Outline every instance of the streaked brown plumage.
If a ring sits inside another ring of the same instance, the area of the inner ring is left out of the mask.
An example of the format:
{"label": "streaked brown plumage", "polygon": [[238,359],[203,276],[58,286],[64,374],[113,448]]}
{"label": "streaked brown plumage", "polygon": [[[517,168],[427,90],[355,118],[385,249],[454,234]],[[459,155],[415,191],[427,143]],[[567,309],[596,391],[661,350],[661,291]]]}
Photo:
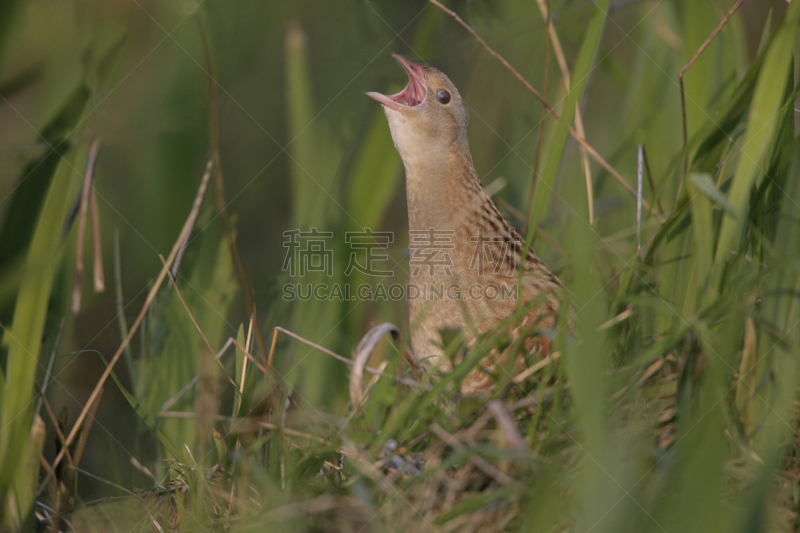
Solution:
{"label": "streaked brown plumage", "polygon": [[[523,303],[536,302],[522,320],[508,329],[512,338],[518,337],[522,328],[545,330],[554,328],[558,304],[557,293],[561,284],[530,248],[522,262],[523,241],[498,210],[478,179],[468,145],[466,113],[459,93],[447,76],[437,69],[394,55],[409,76],[409,83],[402,92],[389,96],[371,92],[366,94],[382,104],[389,123],[393,140],[405,166],[408,209],[412,251],[410,285],[426,296],[409,300],[413,353],[427,367],[438,366],[445,371],[450,370],[450,363],[443,355],[440,330],[460,327],[466,332],[468,345],[473,345],[477,336],[495,328],[518,307],[515,299],[490,298],[493,286],[513,288],[518,281],[520,264],[524,272],[517,294]],[[505,357],[494,353],[469,375],[462,384],[462,394],[474,395],[490,389],[494,382],[485,370],[494,371]],[[546,353],[549,348],[547,337],[540,335],[525,342],[527,350]],[[454,287],[462,289],[440,299],[431,298],[433,287]],[[429,247],[418,253],[415,261],[415,244]]]}

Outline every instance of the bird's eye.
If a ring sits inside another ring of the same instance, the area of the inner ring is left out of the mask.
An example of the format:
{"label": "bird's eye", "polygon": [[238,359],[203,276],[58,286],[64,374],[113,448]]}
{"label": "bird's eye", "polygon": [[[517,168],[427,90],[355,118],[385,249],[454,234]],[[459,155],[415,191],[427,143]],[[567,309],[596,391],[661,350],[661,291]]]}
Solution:
{"label": "bird's eye", "polygon": [[449,103],[451,99],[451,95],[450,94],[447,90],[441,89],[437,92],[437,98],[440,103],[445,104]]}

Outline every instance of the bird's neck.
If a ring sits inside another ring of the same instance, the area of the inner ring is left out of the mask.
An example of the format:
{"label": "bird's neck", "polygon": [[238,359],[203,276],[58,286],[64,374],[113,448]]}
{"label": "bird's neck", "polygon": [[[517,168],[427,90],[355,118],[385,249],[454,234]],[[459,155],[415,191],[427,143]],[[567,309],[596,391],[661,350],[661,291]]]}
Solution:
{"label": "bird's neck", "polygon": [[484,202],[488,198],[477,176],[468,147],[464,141],[463,146],[457,146],[442,150],[424,150],[419,157],[403,157],[406,174],[406,185],[409,220],[410,230],[445,229],[455,229],[463,223],[465,214],[471,212],[474,205]]}

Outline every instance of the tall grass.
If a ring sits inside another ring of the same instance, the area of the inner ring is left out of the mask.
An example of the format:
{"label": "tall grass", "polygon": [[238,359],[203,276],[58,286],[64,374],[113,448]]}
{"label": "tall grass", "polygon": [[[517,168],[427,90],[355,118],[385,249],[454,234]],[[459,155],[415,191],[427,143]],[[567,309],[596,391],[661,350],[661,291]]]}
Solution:
{"label": "tall grass", "polygon": [[[70,144],[54,167],[29,242],[1,265],[14,300],[13,313],[5,328],[0,396],[0,528],[11,531],[31,528],[34,510],[56,525],[59,513],[77,530],[137,529],[384,531],[792,531],[798,528],[798,385],[800,381],[800,163],[794,111],[798,87],[795,69],[800,18],[798,1],[767,17],[758,46],[747,49],[742,13],[735,14],[685,74],[687,137],[684,143],[677,75],[731,7],[717,2],[638,2],[614,12],[609,0],[593,3],[549,2],[554,31],[564,44],[565,64],[545,60],[545,23],[530,5],[512,2],[461,5],[461,17],[535,87],[549,86],[548,100],[561,119],[544,112],[513,76],[440,10],[429,4],[402,36],[410,54],[434,55],[458,85],[470,109],[473,155],[485,184],[503,176],[511,183],[498,196],[515,212],[527,212],[527,242],[560,271],[566,287],[559,326],[552,334],[552,353],[525,379],[498,371],[498,387],[484,398],[457,398],[458,383],[502,337],[487,335],[466,355],[459,335],[445,338],[449,355],[465,357],[449,376],[422,376],[415,387],[400,348],[385,339],[370,363],[383,371],[363,379],[364,403],[356,408],[347,393],[347,366],[323,350],[348,355],[373,323],[405,321],[403,306],[355,301],[265,301],[254,319],[295,334],[277,333],[270,354],[255,354],[252,328],[237,307],[239,290],[226,241],[209,205],[203,210],[175,286],[164,284],[146,313],[125,373],[112,376],[150,449],[135,460],[147,484],[116,481],[106,499],[84,507],[86,475],[66,487],[37,466],[44,438],[34,407],[45,365],[41,340],[50,322],[67,314],[60,279],[70,272],[71,250],[61,231],[80,186],[89,143],[76,132],[103,92],[61,106]],[[282,61],[285,167],[290,213],[262,236],[276,250],[291,230],[331,231],[334,257],[348,257],[344,232],[397,229],[386,213],[403,212],[401,165],[377,105],[328,116],[314,54],[315,33],[284,12]],[[588,190],[572,123],[580,112],[588,142],[633,188],[641,171],[648,208],[637,228],[636,201],[601,164],[591,163],[593,188]],[[383,283],[337,264],[332,276],[313,271],[302,283]],[[391,5],[373,2],[352,9],[380,28],[393,11]],[[401,230],[390,250],[398,280],[404,282]],[[97,68],[101,88],[114,87],[115,71]],[[381,69],[391,50],[381,52],[365,69]],[[293,280],[276,268],[269,279],[276,286]],[[458,67],[466,57],[476,64],[471,80]],[[538,127],[543,128],[540,165],[535,162]],[[649,165],[638,170],[636,154],[641,146]],[[2,234],[20,215],[8,209]],[[214,4],[199,16],[207,17],[227,10]],[[215,63],[224,65],[218,29]],[[445,54],[441,36],[460,44]],[[560,84],[561,68],[569,68],[570,86]],[[595,207],[595,223],[589,223],[589,195]],[[275,359],[268,376],[261,362]],[[147,279],[162,266],[153,260]],[[112,465],[99,478],[114,478]]]}

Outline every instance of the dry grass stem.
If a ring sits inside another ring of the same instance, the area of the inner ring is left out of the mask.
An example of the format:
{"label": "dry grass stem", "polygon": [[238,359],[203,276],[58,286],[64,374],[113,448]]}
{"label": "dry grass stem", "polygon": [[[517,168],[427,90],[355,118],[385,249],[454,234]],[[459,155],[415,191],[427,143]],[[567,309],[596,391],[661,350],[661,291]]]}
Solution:
{"label": "dry grass stem", "polygon": [[[50,419],[55,431],[57,440],[59,445],[64,448],[67,448],[66,444],[66,437],[63,432],[57,416],[55,414],[49,402],[42,393],[41,396],[46,411]],[[68,465],[71,469],[77,467],[70,451],[67,449],[66,453],[65,453]],[[52,467],[48,467],[49,470]]]}
{"label": "dry grass stem", "polygon": [[105,279],[102,258],[102,244],[99,213],[96,191],[93,186],[90,192],[90,204],[92,220],[93,258],[93,270],[94,290],[96,293],[105,291]]}
{"label": "dry grass stem", "polygon": [[74,449],[74,459],[75,467],[79,465],[94,421],[96,413],[100,405],[104,390],[102,387],[96,398],[91,404],[80,435]]}
{"label": "dry grass stem", "polygon": [[513,381],[515,383],[522,383],[532,375],[544,368],[551,363],[557,361],[560,356],[560,352],[554,352],[518,374],[514,376]]}
{"label": "dry grass stem", "polygon": [[[686,65],[679,71],[678,76],[681,102],[683,133],[683,145],[685,150],[688,143],[688,130],[685,97],[685,93],[683,79],[685,73],[694,63],[705,50],[742,4],[743,0],[737,0],[729,11],[712,32],[706,40],[698,49]],[[678,188],[679,193],[688,172],[689,157],[687,153],[684,159],[684,171]]]}
{"label": "dry grass stem", "polygon": [[652,173],[650,168],[648,159],[646,146],[643,143],[642,148],[642,152],[643,156],[644,166],[650,187],[653,194],[655,204],[657,207],[659,212],[663,214],[664,213],[664,209],[662,205],[660,197],[656,196],[657,192]]}
{"label": "dry grass stem", "polygon": [[[84,406],[66,440],[65,445],[53,461],[53,469],[57,466],[63,458],[67,448],[76,437],[92,405],[100,394],[102,388],[125,349],[137,331],[163,282],[168,275],[168,265],[175,259],[178,249],[186,234],[190,231],[192,218],[202,205],[202,198],[211,176],[211,163],[209,163],[204,174],[193,207],[177,239],[165,264],[162,268],[146,298],[142,309],[129,330],[127,335],[109,362]],[[36,494],[39,496],[53,474],[53,470],[49,471]]]}
{"label": "dry grass stem", "polygon": [[[251,417],[239,418],[222,415],[214,415],[214,419],[225,424],[226,430],[230,433],[250,433],[255,432],[260,429],[277,430],[281,429],[278,425],[271,423],[265,422],[258,417]],[[288,428],[283,430],[286,434],[294,437],[303,438],[322,444],[331,444],[330,438],[319,438],[312,435]],[[197,418],[198,414],[193,412],[173,411],[166,411],[158,414],[158,418],[169,418],[190,419]]]}
{"label": "dry grass stem", "polygon": [[[170,273],[171,285],[177,276],[192,233],[195,227],[200,214],[200,209],[194,210],[193,208],[192,215],[188,221],[189,229],[185,234],[181,242]],[[195,200],[195,205],[203,205],[208,189],[208,182],[204,180],[199,190]],[[210,169],[213,164],[210,160],[207,164],[207,169]],[[163,257],[159,256],[163,262]]]}
{"label": "dry grass stem", "polygon": [[[549,0],[537,0],[545,22],[546,27],[545,38],[545,60],[543,90],[543,98],[547,99],[549,86],[550,74],[551,38],[551,28],[550,9]],[[533,177],[531,191],[526,209],[529,213],[532,206],[533,198],[532,194],[535,189],[539,169],[544,138],[544,134],[548,110],[542,107],[540,117],[533,171]]]}
{"label": "dry grass stem", "polygon": [[502,435],[504,444],[508,448],[520,452],[527,452],[527,446],[519,431],[516,423],[512,418],[506,405],[498,400],[491,400],[487,406],[487,410],[495,420]]}
{"label": "dry grass stem", "polygon": [[[475,466],[494,479],[502,485],[509,487],[521,488],[519,483],[508,475],[489,463],[481,457],[477,455],[471,455],[469,461]],[[430,427],[431,432],[441,439],[446,445],[459,452],[466,451],[466,446],[455,436],[450,434],[434,422]]]}
{"label": "dry grass stem", "polygon": [[76,313],[80,310],[81,298],[81,292],[84,269],[84,238],[87,214],[90,201],[90,192],[92,188],[92,184],[96,169],[97,154],[99,145],[99,139],[95,138],[92,142],[89,149],[79,203],[79,211],[77,225],[76,247],[75,260],[75,278],[72,299],[72,312]]}
{"label": "dry grass stem", "polygon": [[[245,342],[245,350],[249,353],[251,349],[251,344],[253,331],[253,327],[255,320],[255,314],[251,314],[248,329],[248,330]],[[240,393],[243,393],[244,390],[245,380],[247,373],[248,363],[248,359],[249,358],[245,357],[242,362],[242,368],[240,378]],[[239,400],[241,403],[241,396]]]}
{"label": "dry grass stem", "polygon": [[[432,4],[450,16],[470,33],[487,52],[499,61],[539,100],[556,119],[560,120],[560,115],[530,84],[527,80],[498,53],[493,50],[480,36],[453,11],[445,7],[436,0],[427,0]],[[637,193],[627,182],[586,140],[575,128],[569,125],[569,133],[578,144],[630,194],[635,198]],[[653,209],[647,201],[642,203],[661,224],[665,222],[664,217]]]}
{"label": "dry grass stem", "polygon": [[[242,286],[242,291],[248,315],[255,315],[255,306],[252,296],[253,291],[236,245],[234,233],[227,215],[224,188],[224,176],[222,170],[219,144],[220,134],[220,121],[218,83],[215,73],[215,67],[210,40],[202,23],[196,18],[198,28],[203,46],[206,72],[209,112],[209,145],[214,169],[215,185],[215,207],[231,256],[235,270]],[[266,360],[266,347],[258,321],[254,323],[257,345],[264,365],[270,370],[270,366]]]}
{"label": "dry grass stem", "polygon": [[[280,393],[284,395],[288,400],[321,435],[326,438],[329,438],[317,425],[312,418],[292,396],[268,373],[266,368],[251,354],[243,349],[234,338],[230,338],[234,345],[241,350],[244,354],[265,376]],[[275,401],[274,396],[270,394],[272,400]]]}
{"label": "dry grass stem", "polygon": [[[547,42],[548,52],[551,41],[555,56],[561,72],[566,91],[569,92],[570,86],[571,74],[556,31],[549,16],[549,0],[537,0],[537,4],[547,27]],[[590,225],[594,223],[594,205],[593,190],[591,178],[591,169],[586,149],[580,148],[582,166],[587,190],[589,221]],[[575,128],[580,137],[586,138],[580,105],[576,103],[575,118]],[[546,67],[545,88],[547,85],[549,67]],[[529,211],[532,204],[532,194],[529,205]],[[549,66],[549,53],[546,61]],[[545,98],[547,94],[546,87],[544,92]],[[545,115],[543,110],[543,121]]]}
{"label": "dry grass stem", "polygon": [[[352,366],[353,361],[327,349],[292,332],[281,327],[276,327],[273,339],[273,351],[275,344],[275,337],[279,331],[297,340],[330,356],[339,361]],[[363,370],[368,373],[382,376],[393,380],[398,383],[411,387],[418,387],[418,381],[402,378],[384,373],[377,369],[365,365]]]}
{"label": "dry grass stem", "polygon": [[[197,384],[200,378],[200,373],[193,378],[172,397],[163,404],[159,412],[163,412],[167,410],[190,390],[196,384]],[[231,345],[236,345],[238,348],[238,344],[234,338],[229,337],[220,350],[216,352],[215,357],[218,361]]]}
{"label": "dry grass stem", "polygon": [[[200,334],[206,345],[209,351],[209,353],[214,354],[216,353],[191,312],[181,294],[174,277],[173,277],[171,273],[169,275],[171,283],[175,290],[177,295],[195,327]],[[226,376],[229,382],[234,385],[234,390],[238,390],[235,382],[230,376]],[[215,360],[220,368],[224,369],[224,365],[219,361],[219,357],[215,357]],[[167,264],[162,255],[159,253],[159,258],[164,266],[167,267]]]}
{"label": "dry grass stem", "polygon": [[633,310],[632,306],[628,306],[625,310],[610,319],[597,327],[597,331],[602,331],[607,329],[631,317]]}
{"label": "dry grass stem", "polygon": [[70,468],[76,472],[110,486],[116,489],[126,493],[130,496],[136,496],[136,494],[128,489],[118,484],[87,471],[81,468],[70,465]]}

